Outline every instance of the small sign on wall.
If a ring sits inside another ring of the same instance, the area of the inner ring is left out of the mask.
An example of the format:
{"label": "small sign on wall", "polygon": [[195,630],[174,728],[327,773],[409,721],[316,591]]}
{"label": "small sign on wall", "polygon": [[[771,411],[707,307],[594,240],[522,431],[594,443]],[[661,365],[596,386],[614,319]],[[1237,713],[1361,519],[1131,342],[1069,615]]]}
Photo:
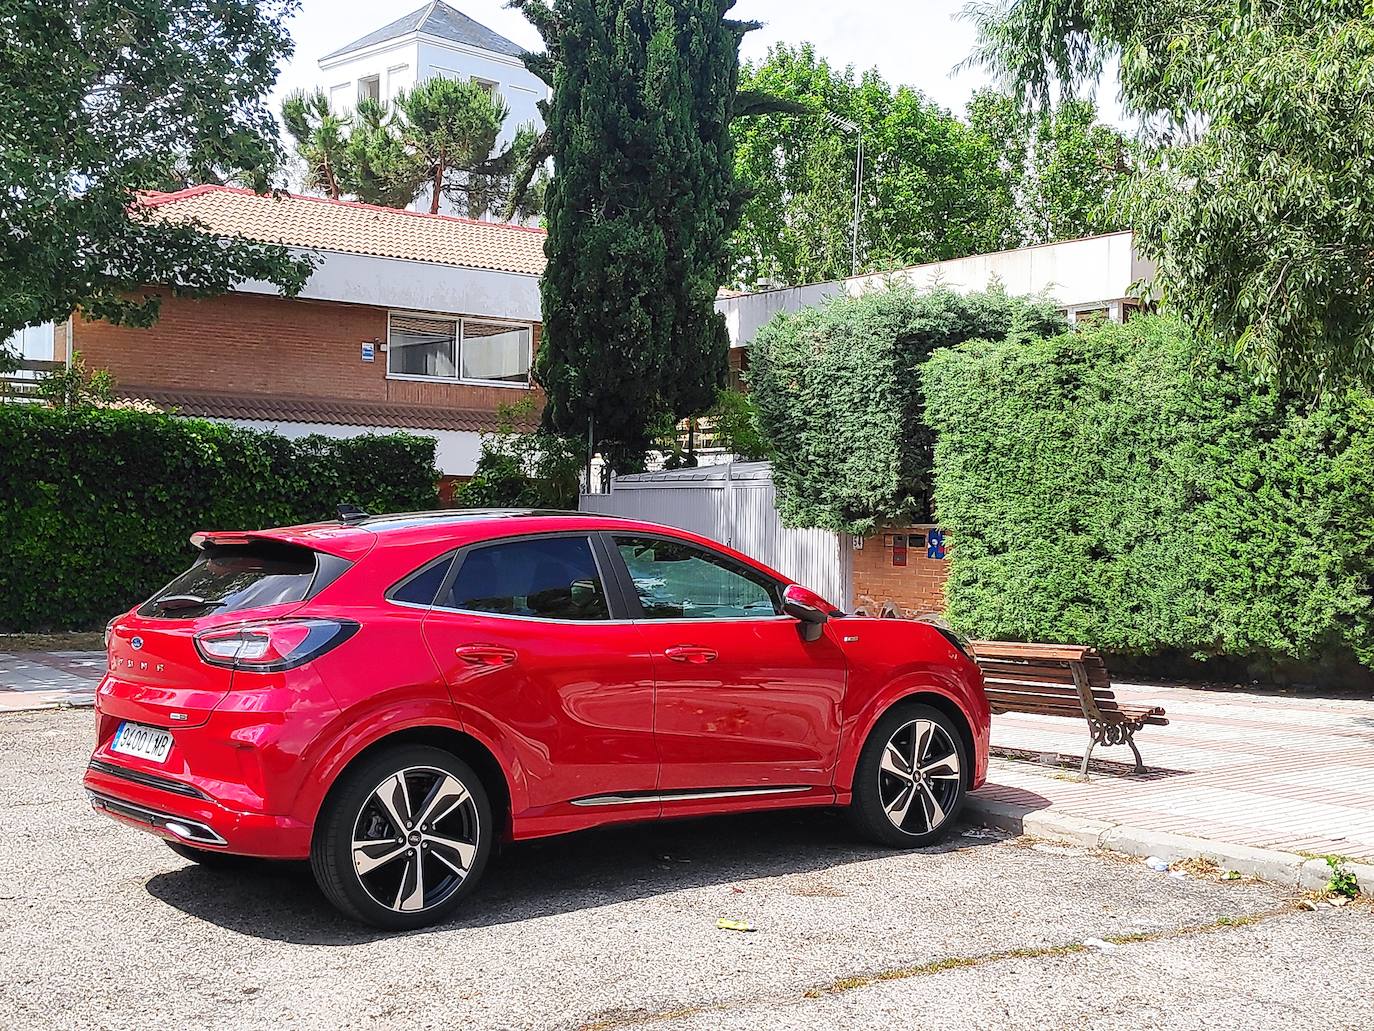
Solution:
{"label": "small sign on wall", "polygon": [[361,344],[361,361],[372,363],[375,358],[375,342],[371,341],[363,341]]}
{"label": "small sign on wall", "polygon": [[927,555],[928,559],[944,560],[946,556],[945,547],[945,536],[943,530],[936,529],[930,531],[927,536]]}
{"label": "small sign on wall", "polygon": [[892,535],[892,563],[894,567],[903,567],[907,565],[907,536],[899,533]]}

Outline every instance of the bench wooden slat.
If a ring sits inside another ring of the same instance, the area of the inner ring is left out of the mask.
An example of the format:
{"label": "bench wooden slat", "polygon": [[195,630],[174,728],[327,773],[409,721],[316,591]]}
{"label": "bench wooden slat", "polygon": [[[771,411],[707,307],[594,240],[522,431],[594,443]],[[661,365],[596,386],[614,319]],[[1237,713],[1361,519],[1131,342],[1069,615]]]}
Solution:
{"label": "bench wooden slat", "polygon": [[[984,676],[985,687],[1031,694],[1042,693],[1051,694],[1081,702],[1081,696],[1076,687],[1020,678],[1000,676]],[[1113,692],[1107,689],[1091,688],[1092,697],[1097,704],[1114,707],[1118,704]]]}
{"label": "bench wooden slat", "polygon": [[1091,658],[1100,658],[1094,649],[1085,646],[1063,645],[1044,645],[1013,642],[970,641],[969,645],[977,658],[1020,658],[1029,657],[1073,661],[1083,661]]}

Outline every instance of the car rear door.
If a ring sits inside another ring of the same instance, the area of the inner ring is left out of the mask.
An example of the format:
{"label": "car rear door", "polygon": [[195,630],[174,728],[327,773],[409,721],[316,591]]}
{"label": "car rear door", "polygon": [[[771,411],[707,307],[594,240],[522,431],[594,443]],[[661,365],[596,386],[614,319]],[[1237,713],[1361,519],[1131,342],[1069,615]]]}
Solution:
{"label": "car rear door", "polygon": [[525,782],[531,810],[524,818],[527,826],[544,819],[542,830],[561,829],[560,819],[586,818],[589,808],[611,806],[616,818],[635,819],[658,814],[653,795],[659,771],[653,731],[653,666],[638,628],[619,611],[619,596],[601,570],[607,559],[587,533],[558,533],[507,538],[464,548],[423,625],[425,639],[445,676],[462,721],[512,750],[507,759]]}
{"label": "car rear door", "polygon": [[662,765],[658,789],[665,794],[699,791],[829,786],[840,740],[840,711],[847,678],[844,654],[828,633],[806,642],[795,619],[781,613],[781,583],[725,553],[670,535],[608,533],[609,549],[617,559],[645,644],[653,657],[656,687],[655,728]]}

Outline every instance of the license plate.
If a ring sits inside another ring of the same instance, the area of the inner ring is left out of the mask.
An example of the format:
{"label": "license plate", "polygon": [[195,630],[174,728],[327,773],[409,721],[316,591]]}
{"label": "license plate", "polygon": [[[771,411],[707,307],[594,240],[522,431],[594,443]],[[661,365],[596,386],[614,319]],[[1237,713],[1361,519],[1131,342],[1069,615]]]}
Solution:
{"label": "license plate", "polygon": [[122,722],[116,732],[111,747],[112,751],[145,759],[157,763],[165,762],[173,742],[171,733],[165,730],[128,722]]}

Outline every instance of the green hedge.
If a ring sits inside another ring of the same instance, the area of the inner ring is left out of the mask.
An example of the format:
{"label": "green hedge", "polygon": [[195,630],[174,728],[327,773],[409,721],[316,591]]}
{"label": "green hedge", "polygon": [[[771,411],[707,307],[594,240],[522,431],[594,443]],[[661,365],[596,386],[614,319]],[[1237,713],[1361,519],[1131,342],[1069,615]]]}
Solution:
{"label": "green hedge", "polygon": [[367,435],[342,440],[313,436],[296,440],[204,421],[122,410],[87,408],[56,410],[33,404],[13,403],[0,405],[0,632],[94,627],[159,587],[194,558],[187,537],[197,529],[252,529],[333,517],[337,504],[350,501],[374,512],[437,508],[433,439],[404,435]]}
{"label": "green hedge", "polygon": [[927,418],[939,435],[935,453],[935,509],[955,544],[947,598],[950,621],[965,631],[990,638],[1080,642],[1123,654],[1315,661],[1347,646],[1366,665],[1374,658],[1370,576],[1374,571],[1374,404],[1367,395],[1329,397],[1314,405],[1289,401],[1256,384],[1223,354],[1193,339],[1177,321],[1148,317],[1019,345],[972,343],[934,356],[926,367]]}
{"label": "green hedge", "polygon": [[779,511],[785,524],[865,533],[878,523],[922,521],[930,505],[931,434],[924,420],[920,367],[935,350],[975,338],[1016,339],[1062,331],[1065,319],[1047,302],[1014,298],[999,290],[963,296],[943,289],[924,292],[898,287],[853,297],[841,296],[795,313],[781,313],[760,329],[751,346],[748,381],[761,426],[771,448]]}

